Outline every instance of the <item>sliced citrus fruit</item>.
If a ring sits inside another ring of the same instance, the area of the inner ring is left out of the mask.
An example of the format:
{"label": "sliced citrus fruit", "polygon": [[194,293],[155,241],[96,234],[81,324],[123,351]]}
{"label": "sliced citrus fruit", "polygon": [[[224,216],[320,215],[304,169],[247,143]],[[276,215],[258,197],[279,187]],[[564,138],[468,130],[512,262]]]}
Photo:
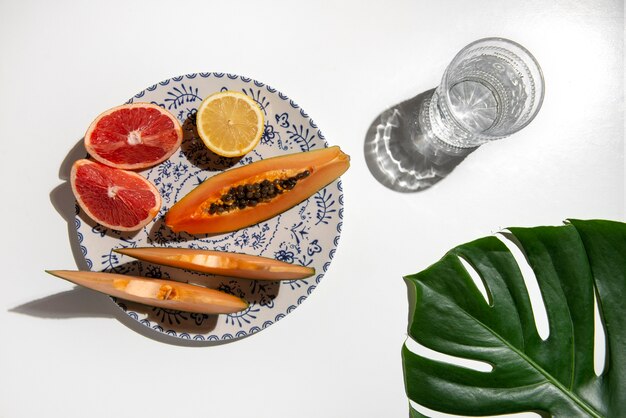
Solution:
{"label": "sliced citrus fruit", "polygon": [[88,159],[82,159],[75,162],[72,167],[70,181],[73,192],[80,206],[87,215],[102,225],[109,228],[122,231],[131,231],[140,229],[149,223],[157,214],[161,206],[161,197],[155,186],[149,181],[135,172],[113,168]]}
{"label": "sliced citrus fruit", "polygon": [[176,118],[166,110],[156,105],[148,103],[133,103],[114,107],[99,115],[91,124],[85,135],[84,141],[86,149],[95,160],[112,167],[124,169],[143,169],[157,164],[169,158],[180,146],[183,138],[182,127]]}
{"label": "sliced citrus fruit", "polygon": [[260,107],[253,99],[242,93],[231,91],[224,91],[209,96],[203,100],[197,112],[196,124],[199,135],[209,149],[220,156],[229,157],[241,156],[249,152],[260,142],[264,129],[264,116]]}

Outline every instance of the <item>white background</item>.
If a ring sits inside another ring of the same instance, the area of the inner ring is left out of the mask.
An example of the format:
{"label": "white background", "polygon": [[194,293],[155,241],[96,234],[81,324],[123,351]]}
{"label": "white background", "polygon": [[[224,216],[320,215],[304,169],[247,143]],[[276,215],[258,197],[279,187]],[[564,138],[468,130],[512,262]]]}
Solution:
{"label": "white background", "polygon": [[[406,336],[408,305],[403,277],[435,262],[451,247],[512,226],[559,225],[566,217],[624,220],[624,119],[623,2],[618,0],[554,1],[527,0],[433,1],[133,1],[110,0],[106,2],[0,0],[0,121],[2,200],[0,207],[2,276],[0,296],[0,417],[155,417],[380,418],[407,417],[400,351]],[[345,207],[343,231],[336,256],[322,283],[305,303],[284,320],[249,338],[216,347],[188,347],[157,340],[127,321],[105,296],[87,291],[72,291],[72,285],[44,274],[44,269],[76,269],[68,234],[68,224],[51,203],[50,194],[67,179],[58,178],[62,163],[98,113],[123,102],[148,86],[176,75],[204,71],[230,72],[261,80],[293,98],[318,123],[329,143],[352,155],[352,168],[343,176]],[[502,36],[519,42],[531,51],[543,67],[547,92],[540,114],[527,128],[510,138],[481,147],[440,184],[420,194],[400,194],[382,187],[369,173],[363,155],[364,134],[372,121],[384,108],[436,86],[448,62],[467,43],[486,36]]]}

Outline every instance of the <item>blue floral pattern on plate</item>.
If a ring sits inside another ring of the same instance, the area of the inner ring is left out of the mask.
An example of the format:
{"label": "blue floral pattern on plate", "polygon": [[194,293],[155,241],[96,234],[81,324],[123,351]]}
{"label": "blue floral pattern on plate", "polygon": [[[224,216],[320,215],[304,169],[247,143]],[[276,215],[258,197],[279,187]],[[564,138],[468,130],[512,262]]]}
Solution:
{"label": "blue floral pattern on plate", "polygon": [[[283,318],[309,297],[326,272],[335,253],[341,230],[343,214],[343,193],[340,180],[335,181],[292,209],[267,221],[231,233],[216,235],[192,235],[172,232],[164,223],[164,215],[170,207],[203,181],[221,171],[270,157],[326,147],[325,139],[317,126],[297,104],[275,89],[252,79],[232,74],[216,73],[197,73],[172,78],[151,86],[131,98],[128,102],[147,102],[159,105],[176,116],[183,126],[184,137],[181,149],[166,161],[141,173],[155,184],[163,199],[162,208],[155,219],[140,231],[129,233],[110,230],[94,222],[78,209],[75,222],[82,253],[91,270],[177,280],[204,285],[242,297],[251,304],[246,310],[234,314],[222,315],[196,314],[146,306],[122,300],[112,300],[132,318],[153,330],[178,338],[205,341],[230,340],[248,336],[264,329]],[[220,250],[258,255],[315,268],[317,274],[304,280],[267,282],[208,275],[138,261],[111,251],[116,248],[136,247],[163,246]],[[239,160],[220,157],[208,151],[196,133],[195,116],[202,99],[215,92],[225,90],[239,91],[254,99],[262,109],[266,118],[264,134],[257,148]]]}

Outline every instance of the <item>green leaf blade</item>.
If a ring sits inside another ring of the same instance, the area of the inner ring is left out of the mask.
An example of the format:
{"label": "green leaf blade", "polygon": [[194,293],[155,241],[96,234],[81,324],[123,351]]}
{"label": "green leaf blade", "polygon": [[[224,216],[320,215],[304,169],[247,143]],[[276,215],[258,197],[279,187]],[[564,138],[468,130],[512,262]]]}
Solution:
{"label": "green leaf blade", "polygon": [[[539,337],[529,296],[520,269],[508,248],[496,237],[487,237],[455,248],[428,269],[405,278],[412,301],[408,336],[424,347],[454,357],[486,362],[493,366],[492,372],[482,372],[424,357],[411,351],[405,344],[402,352],[408,398],[431,409],[448,413],[479,416],[530,411],[557,416],[620,416],[612,413],[624,413],[624,395],[618,392],[625,378],[622,358],[625,347],[626,311],[614,295],[626,298],[626,228],[607,227],[613,235],[606,243],[607,231],[598,232],[597,221],[573,221],[571,226],[510,229],[515,242],[522,250],[537,279],[548,317],[551,335],[544,341]],[[612,354],[621,347],[617,358],[622,368],[609,363],[612,369],[599,378],[593,369],[594,285],[602,280],[598,293],[604,319],[613,321],[612,332],[606,334]],[[489,295],[489,303],[482,297],[460,259],[464,259],[481,278]],[[607,253],[614,260],[607,270]],[[607,300],[610,313],[606,315]],[[607,292],[613,296],[603,296]]]}
{"label": "green leaf blade", "polygon": [[597,292],[600,311],[604,323],[607,342],[606,365],[601,384],[602,391],[598,394],[594,393],[607,407],[607,416],[626,416],[626,224],[618,222],[603,220],[588,221],[574,220],[568,220],[576,228],[587,251],[588,258]]}

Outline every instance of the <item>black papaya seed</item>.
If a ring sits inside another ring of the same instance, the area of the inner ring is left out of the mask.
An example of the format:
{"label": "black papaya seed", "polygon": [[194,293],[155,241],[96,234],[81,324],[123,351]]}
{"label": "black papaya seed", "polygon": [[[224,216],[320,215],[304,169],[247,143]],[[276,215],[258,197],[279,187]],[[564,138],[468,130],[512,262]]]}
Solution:
{"label": "black papaya seed", "polygon": [[222,214],[237,209],[243,209],[248,206],[254,207],[261,202],[267,202],[286,191],[291,190],[296,186],[298,181],[308,177],[311,173],[308,169],[289,177],[279,178],[272,180],[265,179],[259,182],[239,185],[231,187],[220,197],[221,204],[216,203],[212,203],[207,211],[211,214]]}

